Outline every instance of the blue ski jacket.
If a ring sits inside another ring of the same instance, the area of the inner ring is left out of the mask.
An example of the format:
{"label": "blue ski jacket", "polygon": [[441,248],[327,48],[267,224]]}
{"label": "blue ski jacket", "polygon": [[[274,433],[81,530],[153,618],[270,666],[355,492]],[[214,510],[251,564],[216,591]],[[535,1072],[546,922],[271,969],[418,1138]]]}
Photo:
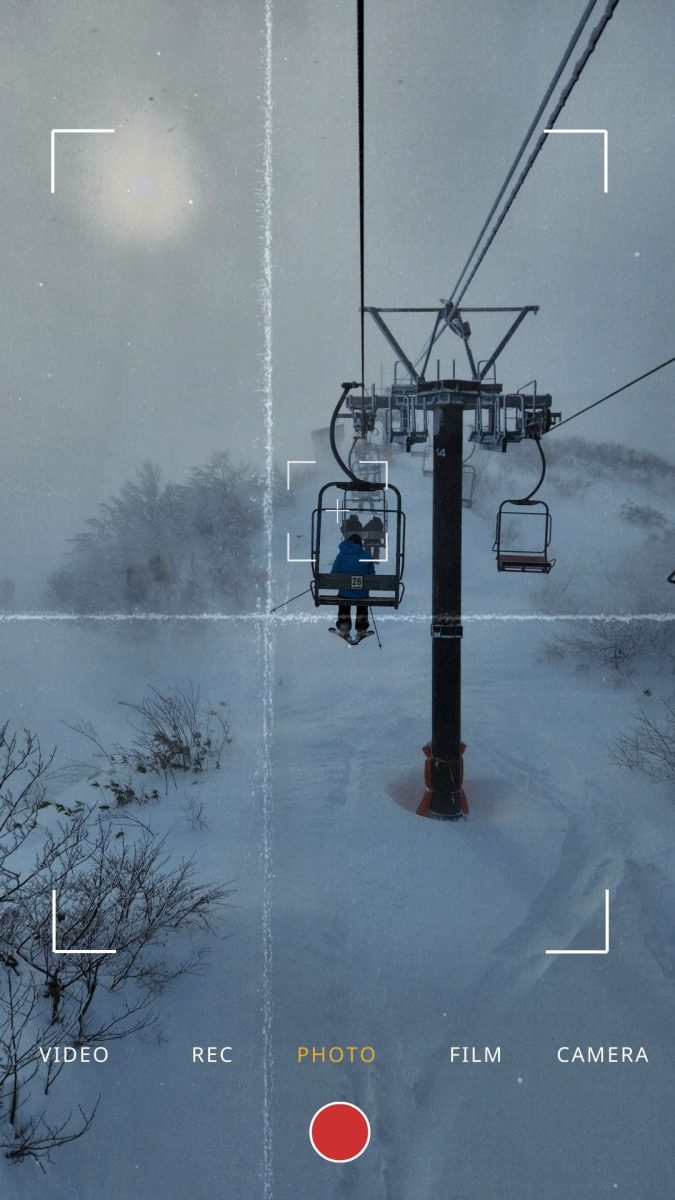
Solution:
{"label": "blue ski jacket", "polygon": [[[375,570],[370,552],[367,548],[357,543],[345,540],[340,543],[339,550],[332,567],[332,574],[363,575],[370,575],[375,574]],[[345,589],[338,592],[339,597],[354,600],[368,599],[368,593],[366,589]]]}

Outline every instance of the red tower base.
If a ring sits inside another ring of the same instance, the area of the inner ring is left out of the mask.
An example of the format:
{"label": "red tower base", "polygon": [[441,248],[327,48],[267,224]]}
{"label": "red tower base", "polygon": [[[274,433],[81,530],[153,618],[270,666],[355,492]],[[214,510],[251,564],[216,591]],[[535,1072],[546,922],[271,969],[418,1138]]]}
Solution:
{"label": "red tower base", "polygon": [[[416,811],[418,816],[428,816],[433,794],[432,789],[432,746],[428,743],[423,746],[423,752],[425,756],[424,771],[424,783],[425,789],[424,794]],[[469,804],[462,787],[460,793],[460,803],[461,809],[465,816],[469,814]],[[467,745],[461,742],[461,779],[463,783],[464,772],[463,755]]]}

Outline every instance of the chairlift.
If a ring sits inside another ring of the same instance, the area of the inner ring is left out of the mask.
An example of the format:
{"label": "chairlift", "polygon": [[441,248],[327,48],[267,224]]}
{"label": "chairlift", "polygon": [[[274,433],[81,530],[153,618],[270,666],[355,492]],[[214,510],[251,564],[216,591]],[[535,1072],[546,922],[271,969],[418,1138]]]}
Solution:
{"label": "chairlift", "polygon": [[529,494],[523,498],[506,500],[501,503],[497,514],[496,533],[493,549],[496,553],[498,571],[504,571],[548,574],[556,562],[548,554],[551,538],[552,519],[547,504],[543,501],[533,499],[545,479],[546,463],[536,424],[526,430],[526,435],[535,441],[541,460],[541,470],[538,482]]}
{"label": "chairlift", "polygon": [[548,557],[551,535],[552,521],[548,506],[544,501],[527,499],[523,500],[506,500],[500,505],[497,517],[496,534],[493,550],[497,553],[497,567],[499,571],[538,573],[549,573],[556,560]]}
{"label": "chairlift", "polygon": [[480,444],[484,449],[505,451],[509,443],[521,442],[524,438],[537,438],[542,436],[560,420],[560,413],[551,410],[552,395],[538,393],[536,380],[532,380],[516,393],[501,394],[496,391],[489,392],[481,391],[477,398],[473,428],[470,434],[470,441]]}
{"label": "chairlift", "polygon": [[462,506],[465,508],[472,508],[473,500],[476,482],[476,472],[473,465],[465,462],[462,466]]}
{"label": "chairlift", "polygon": [[[405,589],[402,580],[404,564],[405,522],[399,489],[390,484],[374,492],[370,486],[359,488],[357,479],[326,483],[320,490],[317,505],[312,515],[311,561],[313,578],[310,586],[315,606],[340,604],[339,591],[366,591],[368,606],[398,608]],[[359,533],[364,549],[364,563],[373,559],[384,567],[383,573],[356,575],[333,574],[331,568],[341,539],[349,537],[353,533]],[[374,495],[380,498],[375,510],[365,506]],[[368,515],[368,523],[362,520]]]}

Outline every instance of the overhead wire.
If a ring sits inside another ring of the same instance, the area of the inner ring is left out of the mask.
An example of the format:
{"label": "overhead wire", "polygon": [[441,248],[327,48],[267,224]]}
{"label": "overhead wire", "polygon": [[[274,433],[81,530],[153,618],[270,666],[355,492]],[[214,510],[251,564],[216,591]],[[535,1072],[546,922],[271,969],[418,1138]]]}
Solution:
{"label": "overhead wire", "polygon": [[583,54],[575,66],[572,73],[547,121],[547,130],[542,132],[535,145],[491,232],[460,293],[453,301],[453,308],[457,308],[476,274],[523,185],[549,134],[579,79],[601,36],[613,15],[620,0],[608,0],[605,10],[598,24],[593,30]]}
{"label": "overhead wire", "polygon": [[[455,301],[456,292],[474,257],[489,224],[524,153],[526,147],[564,70],[589,19],[597,0],[589,0],[542,101],[476,240],[456,282],[450,297],[445,303],[447,310],[457,309],[515,199],[548,136],[548,132],[544,132],[539,139],[493,230],[459,296]],[[552,128],[617,5],[620,0],[610,0],[600,22],[593,31],[583,55],[577,63],[556,107],[548,119],[548,129]],[[445,323],[437,325],[415,363],[415,367],[428,355],[446,327]]]}
{"label": "overhead wire", "polygon": [[597,400],[591,404],[586,406],[563,420],[554,425],[547,431],[547,435],[560,428],[567,423],[619,394],[641,381],[663,369],[667,366],[675,362],[675,355],[651,369]]}
{"label": "overhead wire", "polygon": [[488,214],[456,282],[449,300],[452,301],[494,215],[536,129],[556,87],[569,61],[598,0],[589,0],[577,26],[522,142],[506,177]]}
{"label": "overhead wire", "polygon": [[350,382],[342,384],[343,390],[333,412],[329,428],[329,436],[332,453],[337,463],[354,485],[359,485],[365,490],[372,490],[372,486],[357,476],[351,467],[352,451],[347,465],[337,450],[336,435],[336,423],[343,404],[350,390],[360,386],[363,410],[365,410],[365,197],[364,108],[364,0],[357,0],[357,81],[358,103],[358,165],[359,187],[359,283],[360,305],[360,353],[361,375],[360,382]]}
{"label": "overhead wire", "polygon": [[365,131],[364,108],[364,0],[357,0],[357,60],[358,90],[358,157],[359,189],[359,250],[360,272],[360,344],[361,366],[361,389],[362,401],[365,397],[365,158],[364,145]]}

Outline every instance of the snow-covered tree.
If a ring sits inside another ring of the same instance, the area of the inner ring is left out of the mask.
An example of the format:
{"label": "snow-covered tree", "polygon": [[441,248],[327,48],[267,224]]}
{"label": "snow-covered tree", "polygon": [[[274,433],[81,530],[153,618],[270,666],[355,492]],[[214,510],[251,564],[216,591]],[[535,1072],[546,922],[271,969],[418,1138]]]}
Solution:
{"label": "snow-covered tree", "polygon": [[261,483],[250,468],[233,466],[225,453],[215,453],[203,467],[193,469],[184,483],[162,483],[159,469],[146,462],[135,479],[124,484],[117,496],[100,506],[99,515],[86,521],[87,528],[73,537],[67,562],[49,578],[49,601],[62,610],[78,612],[114,611],[131,612],[192,612],[254,608],[259,595],[262,527]]}

